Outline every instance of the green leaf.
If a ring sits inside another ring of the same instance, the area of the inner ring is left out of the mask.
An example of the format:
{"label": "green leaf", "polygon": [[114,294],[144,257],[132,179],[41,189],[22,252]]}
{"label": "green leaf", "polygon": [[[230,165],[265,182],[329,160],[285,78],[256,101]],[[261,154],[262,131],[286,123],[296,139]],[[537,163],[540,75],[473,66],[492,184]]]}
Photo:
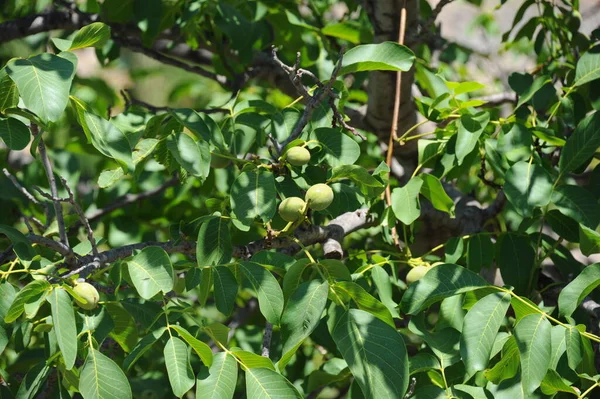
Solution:
{"label": "green leaf", "polygon": [[183,341],[176,337],[171,337],[167,342],[164,349],[164,354],[165,364],[171,387],[174,395],[180,398],[184,395],[194,386],[195,382],[194,374],[190,364],[189,354],[187,345]]}
{"label": "green leaf", "polygon": [[150,299],[160,292],[165,294],[173,290],[174,278],[173,268],[168,254],[161,247],[145,247],[142,251],[127,262],[128,270],[133,284],[141,297],[145,299]]}
{"label": "green leaf", "polygon": [[531,289],[532,281],[532,270],[535,266],[535,251],[528,236],[521,235],[514,233],[505,233],[500,236],[498,240],[496,261],[505,283],[514,287],[516,292],[520,295],[527,295]]}
{"label": "green leaf", "polygon": [[344,21],[346,22],[335,23],[325,26],[321,29],[321,33],[327,36],[335,37],[344,40],[351,42],[353,44],[360,44],[361,40],[361,32],[360,25],[352,23],[351,21]]}
{"label": "green leaf", "polygon": [[202,224],[199,230],[196,249],[197,262],[199,267],[214,266],[225,264],[230,262],[233,252],[229,228],[227,221],[219,216],[219,217],[212,218]]}
{"label": "green leaf", "polygon": [[23,261],[30,261],[36,256],[36,252],[33,248],[28,238],[22,233],[18,230],[12,227],[5,225],[0,225],[0,234],[4,234],[10,239],[13,244],[13,250],[19,259]]}
{"label": "green leaf", "polygon": [[487,399],[491,397],[491,394],[484,388],[480,387],[461,384],[456,384],[451,388],[455,391],[465,392],[469,395],[474,399]]}
{"label": "green leaf", "polygon": [[519,123],[514,123],[505,134],[503,130],[499,136],[496,149],[501,153],[511,162],[527,161],[531,155],[531,147],[533,143],[532,134],[525,126]]}
{"label": "green leaf", "polygon": [[25,305],[29,303],[35,302],[46,295],[51,286],[46,280],[34,280],[28,284],[17,293],[11,305],[8,309],[4,318],[4,322],[8,324],[14,322],[25,310]]}
{"label": "green leaf", "polygon": [[360,148],[358,143],[353,139],[344,133],[338,128],[330,128],[322,127],[314,130],[313,133],[325,151],[325,160],[331,167],[335,167],[354,164],[358,159],[360,155]]}
{"label": "green leaf", "polygon": [[237,363],[234,357],[224,352],[214,354],[213,362],[206,374],[198,376],[196,387],[196,398],[201,399],[232,399],[235,392],[238,370]]}
{"label": "green leaf", "polygon": [[74,366],[77,355],[77,345],[78,347],[77,331],[74,311],[70,297],[65,290],[58,288],[54,288],[46,300],[50,303],[52,317],[57,340],[64,360],[66,369],[71,370]]}
{"label": "green leaf", "polygon": [[115,169],[107,170],[102,171],[98,179],[98,186],[101,188],[107,188],[111,186],[117,182],[120,178],[124,176],[124,171],[121,167]]}
{"label": "green leaf", "polygon": [[537,164],[531,164],[527,162],[518,162],[512,166],[505,176],[505,180],[504,191],[508,200],[521,215],[528,217],[532,216],[534,208],[547,206],[550,201],[552,192],[553,180],[545,168]]}
{"label": "green leaf", "polygon": [[525,316],[516,325],[514,331],[515,336],[519,350],[521,362],[521,381],[524,391],[529,394],[536,390],[540,385],[549,367],[551,356],[551,325],[544,315],[536,313]]}
{"label": "green leaf", "polygon": [[109,302],[104,305],[108,311],[114,323],[114,327],[110,334],[110,335],[122,348],[126,352],[130,353],[138,341],[138,336],[136,323],[129,313],[125,310],[121,304],[114,302]]}
{"label": "green leaf", "polygon": [[211,366],[213,359],[213,354],[211,348],[205,343],[199,340],[182,327],[178,325],[170,325],[170,328],[176,331],[192,348],[200,358],[207,367]]}
{"label": "green leaf", "polygon": [[237,295],[238,287],[238,283],[234,275],[228,267],[219,266],[214,268],[214,291],[216,306],[219,311],[220,312],[227,316],[232,313]]}
{"label": "green leaf", "polygon": [[239,265],[241,270],[249,281],[255,292],[258,298],[259,306],[261,312],[267,321],[275,325],[279,325],[281,316],[283,310],[284,304],[283,292],[279,284],[271,272],[259,265],[253,262],[241,262]]}
{"label": "green leaf", "polygon": [[241,173],[234,182],[231,188],[231,195],[230,199],[233,213],[242,224],[249,227],[257,216],[265,223],[271,220],[275,213],[276,209],[276,202],[277,194],[275,186],[275,180],[272,173],[264,170],[264,168],[259,168],[253,171],[246,171]]}
{"label": "green leaf", "polygon": [[[565,344],[567,356],[568,363],[569,367],[573,370],[577,370],[577,368],[583,359],[583,346],[582,337],[578,329],[574,327],[565,329]],[[586,327],[582,326],[584,331]]]}
{"label": "green leaf", "polygon": [[438,358],[440,362],[441,368],[445,368],[454,364],[460,360],[460,333],[452,328],[438,329],[434,332],[429,331],[425,324],[425,314],[421,314],[411,318],[408,327],[409,331],[421,338]]}
{"label": "green leaf", "polygon": [[505,343],[502,349],[502,357],[500,361],[494,365],[494,367],[485,371],[484,374],[485,378],[495,384],[499,384],[503,381],[514,377],[518,370],[520,363],[520,359],[519,348],[515,339],[512,335]]}
{"label": "green leaf", "polygon": [[465,82],[446,82],[448,88],[452,90],[455,96],[462,94],[480,90],[486,87],[484,84],[478,82],[470,81]]}
{"label": "green leaf", "polygon": [[460,352],[468,375],[472,376],[476,371],[480,371],[485,369],[488,363],[496,337],[503,321],[510,304],[510,293],[506,292],[498,292],[486,296],[475,304],[468,312],[464,319],[460,341]]}
{"label": "green leaf", "polygon": [[248,399],[301,399],[302,397],[296,389],[286,378],[272,370],[264,368],[255,368],[245,370],[246,378],[246,390]]}
{"label": "green leaf", "polygon": [[434,176],[426,173],[423,173],[418,176],[423,180],[423,184],[419,192],[430,201],[434,208],[447,213],[452,217],[454,217],[454,212],[455,204],[445,191],[440,180]]}
{"label": "green leaf", "polygon": [[93,348],[90,348],[81,372],[79,380],[79,390],[84,399],[132,399],[131,389],[127,377],[119,366],[112,360]]}
{"label": "green leaf", "polygon": [[183,108],[173,109],[169,111],[179,122],[193,133],[200,139],[206,142],[211,142],[212,135],[209,128],[202,118],[198,113],[191,109]]}
{"label": "green leaf", "polygon": [[8,148],[17,151],[23,150],[30,142],[30,132],[26,125],[14,118],[0,118],[0,136]]}
{"label": "green leaf", "polygon": [[415,58],[414,53],[407,47],[394,42],[385,42],[377,44],[360,45],[351,49],[344,54],[342,66],[340,73],[341,75],[355,72],[381,70],[390,71],[408,71],[411,67]]}
{"label": "green leaf", "polygon": [[585,256],[589,256],[600,252],[600,233],[580,224],[579,227],[579,232],[580,250]]}
{"label": "green leaf", "polygon": [[125,171],[134,169],[131,149],[128,140],[124,133],[115,126],[112,122],[85,111],[84,110],[82,119],[80,121],[83,128],[89,132],[93,146],[101,153],[107,157],[115,159]]}
{"label": "green leaf", "polygon": [[423,184],[423,180],[419,177],[413,177],[407,184],[402,187],[395,188],[392,192],[391,198],[392,202],[392,209],[397,219],[406,225],[409,225],[415,221],[420,215],[421,209],[420,211],[419,193]]}
{"label": "green leaf", "polygon": [[163,327],[151,332],[139,341],[132,350],[125,358],[123,362],[123,370],[128,371],[135,362],[145,353],[151,348],[153,344],[157,342],[162,336],[166,330],[166,327]]}
{"label": "green leaf", "polygon": [[37,364],[29,370],[23,379],[15,396],[15,399],[28,399],[38,397],[38,392],[42,389],[51,369],[47,362],[45,361]]}
{"label": "green leaf", "polygon": [[412,375],[424,371],[441,368],[439,361],[436,357],[429,353],[425,352],[420,352],[415,355],[409,358],[409,363],[410,375]]}
{"label": "green leaf", "polygon": [[596,79],[600,78],[600,53],[598,53],[597,48],[583,54],[577,63],[576,70],[575,78],[573,86],[579,86]]}
{"label": "green leaf", "polygon": [[17,86],[25,107],[33,112],[44,122],[55,122],[61,117],[68,103],[70,89],[75,68],[71,62],[64,58],[48,53],[43,53],[27,59],[16,59],[9,62],[6,67],[6,71]]}
{"label": "green leaf", "polygon": [[488,234],[476,234],[469,238],[467,249],[467,267],[471,270],[478,273],[482,268],[486,268],[491,266],[494,259],[494,246]]}
{"label": "green leaf", "polygon": [[278,364],[278,369],[283,370],[302,343],[315,329],[319,323],[327,302],[327,298],[329,290],[329,286],[327,282],[322,283],[316,279],[302,284],[297,288],[289,299],[281,319],[281,333],[283,345],[282,352],[282,356]]}
{"label": "green leaf", "polygon": [[568,384],[565,381],[555,370],[549,369],[541,384],[541,389],[542,393],[550,396],[555,394],[558,392],[566,392],[571,393],[578,396],[578,393]]}
{"label": "green leaf", "polygon": [[553,81],[547,76],[540,76],[534,80],[528,88],[523,91],[525,92],[519,93],[519,100],[516,107],[517,108],[526,103],[533,98],[535,94],[541,90],[545,85]]}
{"label": "green leaf", "polygon": [[457,122],[458,132],[455,147],[455,153],[459,165],[461,165],[466,156],[470,154],[474,150],[481,135],[489,122],[490,118],[489,113],[484,111],[474,115],[466,114],[461,116],[461,117]]}
{"label": "green leaf", "polygon": [[596,287],[600,285],[600,263],[595,263],[584,268],[580,274],[575,279],[562,289],[559,295],[558,300],[559,314],[562,316],[571,316],[585,297],[591,293]]}
{"label": "green leaf", "polygon": [[585,163],[590,159],[600,146],[600,112],[595,112],[582,120],[577,126],[575,130],[569,137],[561,153],[559,161],[559,168],[562,175],[575,170]]}
{"label": "green leaf", "polygon": [[393,327],[395,326],[392,316],[390,312],[385,305],[379,301],[358,284],[351,281],[339,281],[332,287],[336,291],[340,291],[351,297],[357,305],[359,309],[363,310],[377,317],[389,325]]}
{"label": "green leaf", "polygon": [[594,195],[587,190],[579,186],[569,185],[558,186],[553,192],[551,202],[556,206],[561,213],[586,226],[592,229],[596,228],[600,220],[600,208],[597,200]]}
{"label": "green leaf", "polygon": [[266,368],[275,371],[275,368],[270,358],[259,355],[252,352],[247,351],[237,348],[233,348],[232,351],[233,355],[248,369],[259,368]]}
{"label": "green leaf", "polygon": [[566,350],[566,339],[565,332],[566,328],[560,325],[556,325],[552,327],[551,334],[551,349],[552,347],[551,355],[551,359],[549,367],[551,369],[556,369],[559,361]]}
{"label": "green leaf", "polygon": [[346,265],[342,261],[334,259],[323,259],[318,262],[318,266],[323,272],[329,281],[340,280],[347,281],[351,281],[352,277]]}
{"label": "green leaf", "polygon": [[397,307],[397,303],[393,300],[393,293],[392,286],[389,274],[387,272],[384,268],[379,266],[376,266],[371,269],[371,277],[375,286],[378,295],[382,303],[386,306],[393,318],[400,318]]}
{"label": "green leaf", "polygon": [[413,315],[418,313],[432,304],[448,297],[489,286],[481,277],[465,268],[454,264],[443,264],[433,268],[420,280],[410,285],[408,289],[403,296],[400,305],[401,308],[404,313]]}
{"label": "green leaf", "polygon": [[19,100],[19,95],[16,84],[14,82],[6,72],[6,68],[2,68],[0,71],[0,113],[3,113],[6,109],[13,108],[17,108]]}
{"label": "green leaf", "polygon": [[355,182],[360,188],[365,195],[374,194],[370,196],[375,196],[383,192],[385,186],[380,181],[375,178],[363,167],[356,165],[344,165],[333,168],[331,178],[327,181],[330,182],[340,179],[348,178]]}
{"label": "green leaf", "polygon": [[186,133],[178,133],[180,134],[168,136],[167,147],[177,162],[190,174],[194,176],[206,178],[210,171],[210,164],[211,156],[209,146],[206,142],[195,140]]}
{"label": "green leaf", "polygon": [[330,332],[338,348],[365,396],[369,398],[402,398],[408,389],[409,371],[409,365],[404,340],[395,329],[367,312],[357,309],[350,309],[338,315],[331,315],[328,324]]}
{"label": "green leaf", "polygon": [[84,27],[77,32],[73,38],[70,47],[67,49],[60,49],[61,51],[72,50],[88,47],[101,47],[111,38],[111,30],[109,26],[100,22],[95,22]]}
{"label": "green leaf", "polygon": [[314,264],[310,262],[307,258],[297,260],[292,266],[290,266],[284,276],[283,283],[283,288],[284,298],[288,298],[296,289],[299,285],[302,279],[302,276],[306,268]]}

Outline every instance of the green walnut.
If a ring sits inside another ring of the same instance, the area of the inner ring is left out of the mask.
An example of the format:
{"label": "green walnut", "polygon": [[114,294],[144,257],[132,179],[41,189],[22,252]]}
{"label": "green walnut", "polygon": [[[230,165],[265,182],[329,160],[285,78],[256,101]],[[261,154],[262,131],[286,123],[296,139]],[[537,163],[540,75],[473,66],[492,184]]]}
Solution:
{"label": "green walnut", "polygon": [[84,303],[76,299],[75,300],[76,304],[81,308],[86,310],[90,310],[94,309],[97,305],[99,300],[99,294],[95,287],[88,283],[84,282],[80,283],[77,283],[73,289],[76,294],[88,302]]}
{"label": "green walnut", "polygon": [[289,163],[294,166],[301,166],[305,165],[309,162],[311,158],[311,154],[306,148],[302,147],[293,147],[286,152],[286,158]]}
{"label": "green walnut", "polygon": [[226,168],[230,163],[230,159],[224,157],[220,155],[222,153],[218,150],[215,150],[215,151],[211,153],[211,158],[210,165],[212,168],[219,169]]}
{"label": "green walnut", "polygon": [[430,268],[426,266],[422,265],[412,268],[407,274],[406,279],[406,283],[409,285],[421,279],[428,272]]}
{"label": "green walnut", "polygon": [[305,201],[298,197],[290,197],[283,200],[279,206],[278,210],[280,215],[282,219],[288,222],[295,222],[300,219],[303,215],[303,210],[305,206]]}
{"label": "green walnut", "polygon": [[318,211],[326,209],[332,202],[334,197],[333,190],[329,186],[325,184],[320,183],[310,187],[306,193],[305,199],[311,209]]}

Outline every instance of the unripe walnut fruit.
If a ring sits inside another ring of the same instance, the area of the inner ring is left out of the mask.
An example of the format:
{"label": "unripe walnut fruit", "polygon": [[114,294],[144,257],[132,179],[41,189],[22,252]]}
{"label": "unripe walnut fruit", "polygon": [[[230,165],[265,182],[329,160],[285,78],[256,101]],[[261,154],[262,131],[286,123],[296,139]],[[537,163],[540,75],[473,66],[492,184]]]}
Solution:
{"label": "unripe walnut fruit", "polygon": [[73,289],[76,294],[87,301],[86,304],[80,301],[75,298],[76,304],[81,308],[87,310],[91,310],[95,308],[99,300],[99,294],[95,287],[88,283],[83,282],[81,283],[77,283]]}
{"label": "unripe walnut fruit", "polygon": [[217,169],[221,169],[226,167],[230,164],[230,160],[227,158],[220,156],[220,151],[216,150],[211,154],[211,158],[210,165],[211,167]]}
{"label": "unripe walnut fruit", "polygon": [[286,152],[286,158],[288,162],[292,165],[297,166],[301,166],[305,165],[309,162],[311,158],[311,154],[306,148],[302,147],[293,147]]}
{"label": "unripe walnut fruit", "polygon": [[424,277],[427,272],[429,271],[429,267],[421,265],[413,268],[409,271],[406,277],[406,283],[409,285],[419,280]]}
{"label": "unripe walnut fruit", "polygon": [[320,183],[314,185],[309,188],[305,195],[305,199],[311,209],[318,211],[326,209],[332,202],[334,197],[333,190],[329,186],[325,184]]}
{"label": "unripe walnut fruit", "polygon": [[302,217],[303,213],[302,211],[305,206],[305,202],[301,198],[297,197],[290,197],[283,200],[279,206],[278,210],[280,215],[282,219],[288,222],[294,222],[298,220]]}

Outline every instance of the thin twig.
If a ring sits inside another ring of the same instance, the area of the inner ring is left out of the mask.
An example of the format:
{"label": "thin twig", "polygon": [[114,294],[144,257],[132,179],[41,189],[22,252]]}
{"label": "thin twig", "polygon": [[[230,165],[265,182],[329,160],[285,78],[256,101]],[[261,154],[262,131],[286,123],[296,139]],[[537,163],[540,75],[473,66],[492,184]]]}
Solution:
{"label": "thin twig", "polygon": [[314,111],[322,102],[325,98],[329,97],[334,84],[341,69],[343,58],[343,49],[340,53],[338,62],[335,67],[329,80],[323,87],[319,89],[315,95],[311,96],[300,80],[300,76],[298,76],[299,62],[299,57],[297,57],[296,63],[293,68],[286,65],[276,57],[276,49],[273,47],[272,55],[275,62],[281,66],[288,75],[290,79],[301,95],[309,100],[305,107],[304,112],[292,131],[289,137],[282,143],[281,147],[284,148],[291,142],[300,136],[303,130],[310,120]]}
{"label": "thin twig", "polygon": [[264,333],[261,354],[261,356],[269,358],[270,354],[270,350],[271,342],[272,337],[273,325],[267,321],[265,324],[265,328]]}
{"label": "thin twig", "polygon": [[[391,129],[389,137],[388,146],[386,157],[386,163],[391,171],[393,154],[394,148],[394,143],[397,138],[398,123],[401,99],[401,82],[402,72],[398,71],[396,75],[396,82],[394,104]],[[405,32],[406,26],[406,0],[404,0],[402,5],[400,17],[398,37],[398,43],[403,46],[404,43]],[[388,183],[384,193],[387,205],[391,207],[391,189]],[[394,225],[391,232],[395,245],[399,247],[400,243],[396,227]]]}
{"label": "thin twig", "polygon": [[[47,153],[43,138],[40,137],[38,147],[39,154],[48,180],[52,197],[57,199],[58,193],[56,183],[51,163]],[[54,207],[59,233],[60,240],[65,246],[69,247],[65,226],[61,202],[54,200],[52,202]],[[37,125],[32,123],[30,127],[33,136],[36,137],[42,133],[39,130]]]}
{"label": "thin twig", "polygon": [[134,203],[148,198],[160,193],[170,187],[176,185],[178,181],[177,177],[173,177],[161,185],[153,189],[141,193],[133,194],[128,194],[118,199],[113,203],[104,208],[93,211],[86,215],[87,219],[92,222],[118,209],[125,207]]}
{"label": "thin twig", "polygon": [[61,176],[60,178],[63,186],[66,190],[69,196],[69,202],[75,210],[81,222],[85,227],[88,239],[91,245],[93,254],[97,257],[98,253],[97,244],[93,234],[93,231],[88,220],[83,211],[75,199],[74,195],[66,180]]}
{"label": "thin twig", "polygon": [[[132,106],[139,106],[144,108],[155,114],[160,112],[164,112],[169,111],[170,107],[166,106],[156,106],[152,105],[133,96],[130,90],[121,90],[121,95],[125,101],[125,109],[128,110]],[[196,109],[194,110],[199,113],[210,114],[223,113],[227,113],[230,111],[225,108],[221,108],[216,107],[216,108]]]}
{"label": "thin twig", "polygon": [[[45,202],[41,202],[19,183],[15,176],[14,176],[5,168],[3,168],[3,172],[11,181],[14,186],[30,201],[34,204],[43,207],[46,218],[46,224],[43,226],[45,227],[49,225],[50,214],[50,210],[48,206]],[[33,218],[35,223],[38,224],[39,220]]]}
{"label": "thin twig", "polygon": [[228,86],[228,81],[226,77],[221,75],[216,74],[198,66],[188,64],[171,57],[165,55],[151,48],[144,47],[141,43],[136,43],[131,38],[123,36],[114,35],[113,39],[120,44],[135,52],[141,53],[162,63],[165,64],[171,65],[184,70],[210,79],[216,81],[224,86]]}
{"label": "thin twig", "polygon": [[[246,259],[257,252],[268,249],[282,249],[287,253],[293,254],[301,250],[294,240],[302,242],[305,246],[323,243],[323,250],[325,257],[341,259],[343,255],[341,242],[346,235],[363,228],[374,225],[375,219],[368,214],[368,209],[362,209],[345,213],[332,220],[326,227],[314,225],[307,228],[300,228],[295,231],[295,237],[279,237],[268,240],[258,240],[244,246],[237,246],[233,248],[233,257]],[[192,257],[195,256],[196,246],[196,241],[169,241],[167,242],[144,242],[111,249],[100,253],[96,256],[87,255],[78,259],[77,268],[62,276],[66,278],[78,275],[83,278],[112,263],[130,256],[137,250],[152,246],[163,248],[168,253],[176,253]]]}

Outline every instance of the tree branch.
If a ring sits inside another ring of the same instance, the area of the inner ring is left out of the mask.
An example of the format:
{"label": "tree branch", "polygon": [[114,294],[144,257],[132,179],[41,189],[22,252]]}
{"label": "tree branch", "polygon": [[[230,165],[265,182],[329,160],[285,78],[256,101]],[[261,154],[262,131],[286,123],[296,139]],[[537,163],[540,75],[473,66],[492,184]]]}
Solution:
{"label": "tree branch", "polygon": [[[356,211],[343,214],[334,219],[326,226],[310,226],[304,229],[297,229],[294,236],[305,245],[312,245],[323,242],[323,249],[326,257],[340,259],[344,256],[341,242],[344,236],[362,228],[368,227],[374,223],[373,218],[369,216],[366,209],[361,209]],[[196,246],[196,241],[170,241],[166,242],[146,242],[128,245],[101,252],[96,256],[88,255],[80,258],[77,263],[78,267],[61,277],[67,278],[77,275],[82,278],[116,261],[132,256],[134,251],[153,246],[161,247],[168,253],[177,253],[189,256],[195,256]],[[273,239],[265,239],[256,241],[244,246],[236,246],[233,250],[233,258],[245,259],[262,250],[275,249],[281,249],[285,252],[293,254],[299,251],[300,247],[289,237],[280,237]],[[44,245],[41,241],[39,245]]]}
{"label": "tree branch", "polygon": [[[61,243],[62,242],[67,248],[69,245],[66,233],[61,201],[54,200],[58,197],[56,182],[50,160],[47,154],[45,145],[43,139],[40,137],[38,148],[43,167],[45,171],[50,188],[51,194],[53,198],[52,202],[54,207]],[[30,127],[33,136],[36,137],[42,133],[39,131],[38,126],[32,123]],[[72,258],[72,253],[68,258]]]}
{"label": "tree branch", "polygon": [[265,324],[265,329],[263,339],[261,354],[261,356],[268,358],[270,357],[270,351],[271,341],[272,337],[273,325],[267,321]]}

